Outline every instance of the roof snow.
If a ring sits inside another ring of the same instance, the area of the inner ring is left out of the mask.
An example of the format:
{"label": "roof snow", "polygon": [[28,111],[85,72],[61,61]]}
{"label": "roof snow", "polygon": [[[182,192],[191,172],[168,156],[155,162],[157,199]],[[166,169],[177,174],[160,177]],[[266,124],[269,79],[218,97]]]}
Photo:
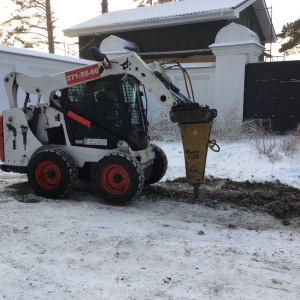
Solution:
{"label": "roof snow", "polygon": [[101,27],[110,27],[115,25],[128,24],[133,25],[134,23],[138,23],[148,21],[171,19],[184,16],[197,15],[202,15],[217,12],[224,12],[229,11],[231,12],[238,7],[245,3],[249,3],[249,5],[256,0],[188,0],[182,1],[157,5],[140,7],[138,8],[116,11],[107,13],[73,26],[63,31],[68,37],[71,31],[75,31],[79,29]]}

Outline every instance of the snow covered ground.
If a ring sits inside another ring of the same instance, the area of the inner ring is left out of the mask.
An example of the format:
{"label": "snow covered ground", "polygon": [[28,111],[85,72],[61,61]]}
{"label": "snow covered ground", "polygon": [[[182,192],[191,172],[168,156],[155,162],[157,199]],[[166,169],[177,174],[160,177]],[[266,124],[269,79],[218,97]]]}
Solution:
{"label": "snow covered ground", "polygon": [[[20,203],[8,190],[8,185],[26,180],[26,176],[0,172],[0,245],[1,249],[0,268],[0,298],[16,300],[49,299],[179,299],[252,299],[274,300],[279,299],[300,299],[300,244],[299,223],[285,226],[278,220],[264,213],[235,209],[229,206],[217,210],[200,205],[173,202],[163,198],[158,202],[142,196],[130,205],[123,207],[114,207],[99,203],[96,196],[83,192],[72,192],[63,200],[50,200],[39,198],[40,203]],[[228,178],[235,180],[280,181],[299,188],[300,180],[299,157],[289,158],[282,154],[274,160],[258,155],[249,142],[223,143],[219,154],[209,150],[206,173],[215,177]],[[178,143],[158,142],[168,155],[169,169],[164,179],[171,179],[185,175],[182,146]]]}
{"label": "snow covered ground", "polygon": [[[300,152],[296,153],[293,157],[289,157],[282,152],[276,153],[275,159],[269,158],[265,155],[260,155],[257,150],[254,142],[241,140],[243,141],[220,143],[221,151],[217,153],[209,150],[208,153],[206,168],[206,176],[210,175],[221,178],[229,178],[236,181],[244,181],[246,180],[262,182],[267,181],[273,182],[277,180],[300,189]],[[180,142],[175,143],[159,142],[158,145],[168,154],[169,166],[165,179],[173,179],[177,177],[185,177],[185,171],[183,153],[183,149]],[[281,138],[278,137],[277,145],[281,142]]]}

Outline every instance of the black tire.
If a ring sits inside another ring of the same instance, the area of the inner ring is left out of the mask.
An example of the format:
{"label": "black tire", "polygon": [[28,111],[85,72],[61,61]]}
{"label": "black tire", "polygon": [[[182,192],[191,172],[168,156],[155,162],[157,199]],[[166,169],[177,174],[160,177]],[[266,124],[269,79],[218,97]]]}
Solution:
{"label": "black tire", "polygon": [[77,168],[71,157],[66,153],[60,150],[56,149],[52,149],[43,151],[35,155],[30,161],[28,165],[28,173],[27,171],[28,180],[32,188],[37,195],[47,198],[55,199],[63,197],[66,194],[73,189],[74,186],[77,182]]}
{"label": "black tire", "polygon": [[154,144],[151,144],[151,146],[155,153],[155,157],[153,167],[153,171],[151,175],[148,179],[145,180],[145,185],[148,185],[153,184],[161,180],[167,171],[168,163],[167,157],[163,150],[158,146]]}
{"label": "black tire", "polygon": [[93,185],[96,192],[106,203],[114,205],[122,205],[132,200],[140,194],[144,185],[144,173],[138,161],[128,155],[119,153],[111,153],[99,161],[93,169]]}

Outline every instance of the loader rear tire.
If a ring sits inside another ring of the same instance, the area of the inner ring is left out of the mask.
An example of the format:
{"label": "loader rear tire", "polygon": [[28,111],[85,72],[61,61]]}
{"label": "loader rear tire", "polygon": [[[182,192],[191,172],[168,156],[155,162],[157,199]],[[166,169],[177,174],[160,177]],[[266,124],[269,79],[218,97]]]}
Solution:
{"label": "loader rear tire", "polygon": [[167,170],[168,164],[167,156],[166,155],[164,151],[158,146],[154,144],[151,144],[151,146],[155,153],[155,157],[153,167],[153,171],[150,177],[145,181],[145,185],[149,185],[157,182],[161,180],[164,176]]}
{"label": "loader rear tire", "polygon": [[138,161],[130,156],[122,153],[111,153],[99,161],[93,169],[93,185],[95,190],[106,203],[114,205],[122,205],[132,200],[140,194],[144,185],[144,173]]}
{"label": "loader rear tire", "polygon": [[74,186],[77,182],[77,168],[71,157],[66,153],[60,150],[56,149],[52,149],[43,151],[35,155],[30,161],[28,167],[28,173],[27,171],[28,180],[32,188],[37,195],[47,198],[55,199],[63,197],[66,194],[73,189]]}

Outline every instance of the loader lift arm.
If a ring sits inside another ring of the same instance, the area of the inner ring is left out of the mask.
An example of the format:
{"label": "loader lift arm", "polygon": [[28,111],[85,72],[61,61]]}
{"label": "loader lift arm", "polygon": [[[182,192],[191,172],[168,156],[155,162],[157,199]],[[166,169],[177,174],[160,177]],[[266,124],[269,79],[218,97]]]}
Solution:
{"label": "loader lift arm", "polygon": [[171,106],[172,108],[170,117],[172,122],[195,122],[212,121],[216,116],[216,110],[211,109],[199,105],[199,103],[194,102],[182,94],[178,88],[174,85],[164,71],[162,63],[155,62],[147,65],[142,60],[135,52],[117,57],[108,62],[101,54],[99,57],[104,59],[103,61],[73,70],[52,75],[37,77],[32,77],[24,74],[13,72],[7,75],[4,80],[7,94],[9,100],[10,108],[17,107],[17,93],[18,87],[22,88],[26,93],[41,95],[46,106],[49,106],[55,91],[81,83],[90,81],[112,75],[124,74],[131,75],[138,79],[145,87],[150,92],[155,95],[158,102],[164,106]]}

